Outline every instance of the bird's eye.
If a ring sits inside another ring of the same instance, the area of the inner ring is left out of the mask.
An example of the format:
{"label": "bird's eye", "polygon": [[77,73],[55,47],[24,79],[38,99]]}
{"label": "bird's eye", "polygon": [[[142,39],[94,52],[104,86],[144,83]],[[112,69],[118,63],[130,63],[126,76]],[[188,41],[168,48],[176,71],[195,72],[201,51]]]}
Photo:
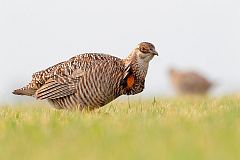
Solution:
{"label": "bird's eye", "polygon": [[144,53],[147,53],[148,51],[148,49],[144,47],[140,47],[140,51]]}

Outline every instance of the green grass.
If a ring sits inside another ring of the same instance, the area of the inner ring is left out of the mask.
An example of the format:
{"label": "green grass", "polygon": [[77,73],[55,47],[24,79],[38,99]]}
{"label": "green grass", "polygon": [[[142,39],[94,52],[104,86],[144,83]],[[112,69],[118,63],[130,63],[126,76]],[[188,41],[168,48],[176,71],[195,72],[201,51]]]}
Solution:
{"label": "green grass", "polygon": [[0,109],[0,160],[24,159],[35,160],[41,159],[48,160],[76,159],[99,160],[123,160],[128,159],[135,160],[163,159],[192,160],[205,159],[212,160],[216,159],[219,160],[224,159],[228,160],[235,159],[240,159],[240,96],[230,96],[221,98],[183,97],[168,99],[142,100],[130,101],[130,105],[126,102],[115,102],[93,112],[76,112],[61,110],[56,110],[44,104],[9,106],[2,106]]}

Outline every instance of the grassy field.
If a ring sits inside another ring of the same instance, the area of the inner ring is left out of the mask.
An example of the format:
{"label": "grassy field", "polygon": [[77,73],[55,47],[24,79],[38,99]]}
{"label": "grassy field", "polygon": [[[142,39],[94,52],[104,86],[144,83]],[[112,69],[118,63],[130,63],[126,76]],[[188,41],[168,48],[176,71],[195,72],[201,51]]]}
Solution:
{"label": "grassy field", "polygon": [[192,160],[205,159],[212,160],[216,159],[219,160],[224,159],[228,160],[235,159],[240,159],[240,96],[231,96],[219,98],[187,97],[164,99],[159,98],[148,100],[139,100],[127,102],[116,102],[112,103],[107,106],[93,112],[74,112],[54,109],[45,104],[32,104],[13,106],[4,106],[0,107],[0,160],[24,159],[35,160],[41,159],[48,160],[76,159],[99,160],[121,160],[130,159],[136,160],[162,159],[184,160],[188,159]]}

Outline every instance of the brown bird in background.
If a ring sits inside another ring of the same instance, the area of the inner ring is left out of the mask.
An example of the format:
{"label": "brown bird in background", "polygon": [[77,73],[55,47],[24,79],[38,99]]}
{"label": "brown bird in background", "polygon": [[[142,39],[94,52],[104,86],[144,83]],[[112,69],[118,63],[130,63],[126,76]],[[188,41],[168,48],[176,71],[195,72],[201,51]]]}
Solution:
{"label": "brown bird in background", "polygon": [[40,100],[46,99],[59,109],[80,109],[87,108],[92,109],[101,107],[115,99],[121,95],[133,95],[142,92],[144,88],[145,79],[148,69],[149,63],[155,55],[158,55],[153,44],[146,42],[142,42],[132,51],[126,59],[121,59],[107,54],[89,53],[78,55],[66,61],[60,63],[32,75],[32,81],[26,86],[22,88],[14,90],[12,94],[21,95],[32,96]]}
{"label": "brown bird in background", "polygon": [[206,94],[211,87],[212,87],[212,83],[206,79],[206,78],[199,74],[195,72],[189,71],[190,72],[185,72],[174,69],[170,69],[169,72],[169,74],[172,84],[178,93],[183,94],[198,94],[202,95]]}

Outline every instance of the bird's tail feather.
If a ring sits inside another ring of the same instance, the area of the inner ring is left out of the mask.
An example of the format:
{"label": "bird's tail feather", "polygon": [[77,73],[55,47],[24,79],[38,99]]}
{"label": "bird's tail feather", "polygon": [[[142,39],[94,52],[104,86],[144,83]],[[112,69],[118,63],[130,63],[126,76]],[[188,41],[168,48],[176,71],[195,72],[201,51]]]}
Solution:
{"label": "bird's tail feather", "polygon": [[36,89],[31,88],[28,84],[27,86],[19,89],[14,90],[12,93],[16,95],[20,95],[33,96],[35,94],[36,90]]}

